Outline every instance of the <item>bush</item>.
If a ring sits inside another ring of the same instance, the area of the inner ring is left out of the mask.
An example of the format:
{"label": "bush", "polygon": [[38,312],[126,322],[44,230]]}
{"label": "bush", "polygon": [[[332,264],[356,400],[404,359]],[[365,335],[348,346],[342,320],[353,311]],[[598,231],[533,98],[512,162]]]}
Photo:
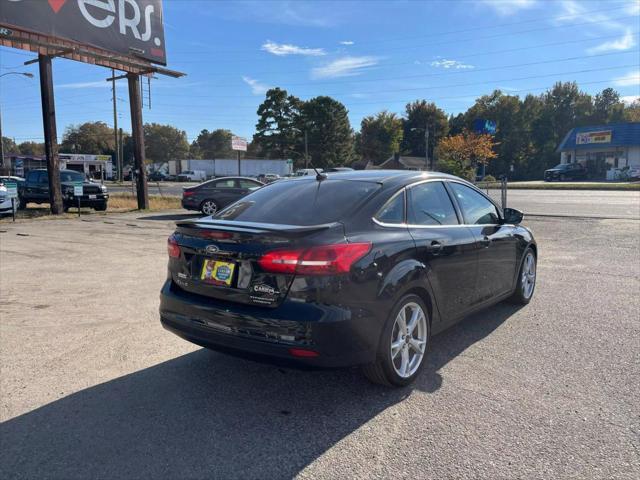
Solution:
{"label": "bush", "polygon": [[481,180],[484,182],[495,182],[497,181],[495,177],[491,175],[487,175]]}

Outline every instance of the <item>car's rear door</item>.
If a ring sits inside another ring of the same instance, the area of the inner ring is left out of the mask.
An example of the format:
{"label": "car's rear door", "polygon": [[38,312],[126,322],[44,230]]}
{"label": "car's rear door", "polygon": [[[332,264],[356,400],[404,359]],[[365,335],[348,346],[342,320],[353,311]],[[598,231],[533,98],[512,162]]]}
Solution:
{"label": "car's rear door", "polygon": [[236,180],[235,178],[223,178],[209,183],[207,190],[208,197],[215,200],[219,208],[221,208],[231,203],[241,196],[237,192],[238,190]]}
{"label": "car's rear door", "polygon": [[452,319],[462,314],[479,300],[476,291],[477,261],[476,240],[471,230],[463,226],[448,192],[442,181],[429,181],[416,184],[408,188],[408,218],[409,230],[415,242],[418,258],[429,267],[429,277],[439,310],[445,321]]}
{"label": "car's rear door", "polygon": [[514,235],[514,226],[501,224],[501,218],[498,207],[487,197],[476,189],[459,182],[449,181],[447,183],[462,213],[465,223],[475,236],[475,242],[478,259],[477,289],[481,300],[485,300],[505,294],[512,290],[517,266],[517,239]]}

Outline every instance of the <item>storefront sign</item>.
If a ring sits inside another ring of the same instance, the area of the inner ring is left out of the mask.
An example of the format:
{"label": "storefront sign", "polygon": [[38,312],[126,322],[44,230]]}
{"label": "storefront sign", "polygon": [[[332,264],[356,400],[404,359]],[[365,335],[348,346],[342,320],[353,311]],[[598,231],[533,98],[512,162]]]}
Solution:
{"label": "storefront sign", "polygon": [[611,143],[612,133],[611,129],[606,131],[599,131],[579,133],[576,136],[576,145],[593,144]]}

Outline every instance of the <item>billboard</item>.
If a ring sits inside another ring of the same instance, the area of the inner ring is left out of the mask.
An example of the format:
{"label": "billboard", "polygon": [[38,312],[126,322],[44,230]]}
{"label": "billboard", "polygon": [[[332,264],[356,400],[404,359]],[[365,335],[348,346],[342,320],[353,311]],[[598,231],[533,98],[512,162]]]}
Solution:
{"label": "billboard", "polygon": [[579,133],[576,136],[576,145],[595,144],[606,143],[610,143],[612,138],[612,130],[607,130],[605,131],[598,131]]}
{"label": "billboard", "polygon": [[233,136],[232,139],[232,150],[241,151],[247,151],[247,140],[241,137]]}
{"label": "billboard", "polygon": [[474,132],[480,134],[484,134],[495,135],[497,126],[495,121],[484,119],[475,119],[474,122]]}
{"label": "billboard", "polygon": [[166,55],[163,24],[162,0],[0,0],[0,24],[61,39],[69,40],[99,48],[123,55],[134,56],[159,64],[166,65]]}

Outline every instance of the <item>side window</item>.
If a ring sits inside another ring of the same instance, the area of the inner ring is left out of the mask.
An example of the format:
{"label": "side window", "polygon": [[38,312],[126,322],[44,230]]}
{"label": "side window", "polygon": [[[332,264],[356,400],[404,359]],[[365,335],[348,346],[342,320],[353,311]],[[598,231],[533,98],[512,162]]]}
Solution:
{"label": "side window", "polygon": [[214,188],[236,188],[235,179],[225,179],[214,182],[212,186]]}
{"label": "side window", "polygon": [[465,218],[465,223],[470,224],[495,224],[499,223],[499,217],[497,209],[494,205],[481,194],[466,186],[455,182],[449,184],[452,188],[455,196]]}
{"label": "side window", "polygon": [[375,217],[379,221],[383,223],[394,224],[400,224],[404,223],[404,192],[396,195],[385,204]]}
{"label": "side window", "polygon": [[427,182],[415,186],[409,189],[408,214],[409,224],[414,225],[455,225],[459,223],[451,200],[444,186],[441,182]]}
{"label": "side window", "polygon": [[260,186],[259,184],[250,180],[242,179],[240,179],[239,181],[238,179],[239,187],[245,189],[249,189],[254,188]]}

